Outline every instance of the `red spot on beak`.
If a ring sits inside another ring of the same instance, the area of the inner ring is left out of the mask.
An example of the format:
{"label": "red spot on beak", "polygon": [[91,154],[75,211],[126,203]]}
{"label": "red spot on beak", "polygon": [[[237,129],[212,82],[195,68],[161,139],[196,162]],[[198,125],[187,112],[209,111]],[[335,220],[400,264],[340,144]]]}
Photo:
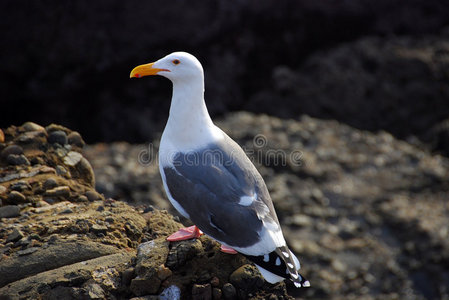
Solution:
{"label": "red spot on beak", "polygon": [[135,77],[140,78],[142,76],[139,74],[135,74]]}

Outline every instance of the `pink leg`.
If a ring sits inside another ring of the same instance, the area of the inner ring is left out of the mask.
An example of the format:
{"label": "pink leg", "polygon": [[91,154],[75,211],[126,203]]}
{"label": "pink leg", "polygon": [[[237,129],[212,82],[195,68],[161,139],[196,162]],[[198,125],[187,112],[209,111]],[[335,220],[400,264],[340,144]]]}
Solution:
{"label": "pink leg", "polygon": [[186,228],[182,228],[168,237],[167,240],[170,241],[178,241],[191,239],[195,238],[199,238],[203,233],[199,228],[194,225]]}
{"label": "pink leg", "polygon": [[236,254],[239,253],[235,250],[231,248],[224,245],[221,245],[221,249],[220,250],[225,253],[230,254]]}

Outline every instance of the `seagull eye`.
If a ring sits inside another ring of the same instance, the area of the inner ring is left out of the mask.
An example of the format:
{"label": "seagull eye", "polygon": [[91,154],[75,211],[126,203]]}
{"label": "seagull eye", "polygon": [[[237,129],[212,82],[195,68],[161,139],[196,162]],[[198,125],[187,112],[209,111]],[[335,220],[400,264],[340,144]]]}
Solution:
{"label": "seagull eye", "polygon": [[176,59],[175,59],[171,62],[175,65],[176,65],[180,64],[180,60]]}

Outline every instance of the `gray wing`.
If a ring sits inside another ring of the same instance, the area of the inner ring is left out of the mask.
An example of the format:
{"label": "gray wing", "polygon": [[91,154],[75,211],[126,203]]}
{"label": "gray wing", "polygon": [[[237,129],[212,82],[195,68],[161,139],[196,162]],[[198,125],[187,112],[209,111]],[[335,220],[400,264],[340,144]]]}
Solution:
{"label": "gray wing", "polygon": [[[219,241],[235,247],[248,247],[258,242],[263,225],[267,222],[279,224],[272,202],[263,179],[241,148],[228,136],[222,143],[210,145],[199,151],[184,153],[179,152],[174,156],[173,167],[163,167],[167,186],[171,195],[190,216],[191,220],[204,232]],[[239,204],[242,197],[256,195],[255,201],[248,205]]]}

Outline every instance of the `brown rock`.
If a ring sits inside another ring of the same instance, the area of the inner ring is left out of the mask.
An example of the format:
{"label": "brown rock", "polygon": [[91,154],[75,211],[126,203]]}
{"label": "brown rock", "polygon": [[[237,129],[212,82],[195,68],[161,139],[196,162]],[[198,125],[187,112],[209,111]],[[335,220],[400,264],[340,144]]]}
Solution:
{"label": "brown rock", "polygon": [[[132,280],[130,288],[133,293],[138,296],[149,294],[153,294],[157,292],[162,282],[158,275],[159,268],[165,261],[167,257],[169,249],[168,248],[169,243],[163,238],[158,238],[158,239],[143,243],[138,246],[136,266],[136,273],[138,276]],[[167,275],[167,271],[165,270],[161,272]]]}
{"label": "brown rock", "polygon": [[16,217],[20,216],[20,209],[18,206],[14,205],[8,205],[0,207],[0,218],[9,218]]}
{"label": "brown rock", "polygon": [[88,201],[92,202],[97,200],[101,199],[101,195],[95,191],[91,190],[90,190],[86,192],[85,195],[87,197]]}
{"label": "brown rock", "polygon": [[43,188],[46,190],[47,190],[57,187],[57,185],[58,185],[56,180],[52,177],[48,178],[43,184]]}
{"label": "brown rock", "polygon": [[28,132],[31,131],[41,131],[45,132],[45,128],[33,122],[27,122],[23,124],[22,127],[24,129]]}
{"label": "brown rock", "polygon": [[154,211],[144,214],[144,218],[148,221],[148,226],[151,227],[158,237],[163,235],[167,236],[175,232],[181,228],[182,224],[174,220],[172,215],[170,215],[167,211],[163,210],[154,210]]}
{"label": "brown rock", "polygon": [[213,277],[210,282],[213,288],[214,287],[218,287],[220,282],[218,277]]}
{"label": "brown rock", "polygon": [[80,195],[73,201],[78,202],[88,202],[88,198],[87,197],[83,195]]}
{"label": "brown rock", "polygon": [[133,268],[126,268],[122,273],[122,281],[124,285],[128,286],[131,282],[132,279],[135,275],[135,269]]}
{"label": "brown rock", "polygon": [[45,196],[52,197],[68,197],[70,194],[70,188],[67,186],[60,186],[52,189],[50,189],[45,192]]}
{"label": "brown rock", "polygon": [[0,261],[0,274],[5,275],[0,277],[0,287],[9,283],[50,269],[68,265],[90,259],[119,252],[115,247],[104,245],[90,241],[60,242],[57,241],[48,247],[27,255],[20,256],[5,260]]}
{"label": "brown rock", "polygon": [[8,203],[15,204],[27,203],[26,202],[26,197],[21,193],[17,191],[11,191],[7,199]]}
{"label": "brown rock", "polygon": [[3,143],[5,141],[5,137],[3,132],[0,128],[0,143]]}
{"label": "brown rock", "polygon": [[27,131],[16,137],[15,142],[22,144],[41,143],[41,144],[46,142],[46,132],[44,131]]}
{"label": "brown rock", "polygon": [[2,150],[1,155],[2,158],[5,159],[11,154],[13,154],[18,155],[23,154],[23,148],[17,145],[10,145],[8,146]]}
{"label": "brown rock", "polygon": [[64,158],[64,162],[65,164],[70,166],[74,166],[78,164],[82,158],[82,154],[78,152],[74,151],[70,151]]}
{"label": "brown rock", "polygon": [[78,164],[76,166],[77,171],[78,169],[79,175],[80,173],[79,178],[83,179],[84,181],[92,187],[95,187],[95,175],[92,167],[88,160],[83,157],[82,157]]}
{"label": "brown rock", "polygon": [[263,285],[264,281],[263,277],[261,276],[256,267],[252,265],[247,264],[242,266],[233,272],[230,277],[230,282],[237,287],[237,288],[247,292],[252,292],[257,290]]}
{"label": "brown rock", "polygon": [[[61,267],[55,267],[55,263],[58,261],[58,257],[49,257],[47,263],[49,271],[40,272],[36,272],[32,269],[28,270],[30,276],[24,276],[27,278],[13,282],[15,280],[7,280],[12,283],[0,288],[0,299],[64,299],[86,299],[84,295],[72,296],[63,298],[57,297],[45,297],[50,294],[39,296],[39,287],[45,286],[50,288],[56,286],[55,288],[49,291],[50,292],[61,286],[74,286],[87,281],[95,274],[98,266],[108,266],[116,268],[124,267],[134,256],[133,252],[120,252],[115,254],[105,255],[91,259],[87,258],[83,259],[73,264],[62,265]],[[21,256],[21,259],[25,261],[45,250],[42,249],[30,255]],[[62,251],[61,256],[61,260],[67,260],[70,256],[65,256]],[[76,254],[70,248],[66,248],[70,255]],[[13,276],[17,278],[16,273],[25,273],[17,269]],[[40,264],[45,262],[36,261],[39,268]],[[1,282],[4,278],[0,277]],[[20,269],[20,265],[16,267]],[[4,286],[3,282],[0,286]],[[1,273],[3,274],[8,275],[7,273]],[[47,287],[44,291],[48,290]]]}
{"label": "brown rock", "polygon": [[162,281],[166,279],[172,275],[172,271],[168,268],[163,265],[159,266],[157,273],[158,278]]}
{"label": "brown rock", "polygon": [[84,147],[85,143],[81,136],[78,132],[74,131],[68,135],[68,143],[72,145],[74,145],[81,148]]}
{"label": "brown rock", "polygon": [[53,124],[51,124],[46,127],[45,128],[48,133],[50,133],[56,131],[62,131],[66,133],[67,134],[72,131],[69,130],[69,129],[61,125]]}
{"label": "brown rock", "polygon": [[175,269],[186,264],[186,262],[198,254],[202,251],[202,242],[198,239],[192,239],[194,240],[189,240],[177,242],[172,243],[172,247],[167,258],[166,265],[167,267]]}
{"label": "brown rock", "polygon": [[44,207],[49,206],[51,205],[47,202],[43,200],[41,200],[36,203],[36,207]]}
{"label": "brown rock", "polygon": [[9,154],[6,160],[8,164],[13,165],[30,165],[30,163],[26,157],[26,156],[22,154],[18,155],[14,154]]}
{"label": "brown rock", "polygon": [[199,285],[201,284],[194,284],[192,288],[192,300],[211,300],[212,298],[212,292],[211,285],[209,284]]}
{"label": "brown rock", "polygon": [[24,236],[22,232],[19,230],[15,228],[11,234],[9,234],[6,240],[7,244],[9,242],[15,242],[19,240]]}
{"label": "brown rock", "polygon": [[222,292],[224,299],[229,300],[236,299],[237,293],[236,289],[231,283],[227,283],[223,285]]}
{"label": "brown rock", "polygon": [[99,284],[93,283],[86,286],[86,290],[87,298],[93,300],[105,299],[105,293],[101,286]]}
{"label": "brown rock", "polygon": [[136,278],[131,281],[130,290],[137,296],[141,296],[149,294],[156,294],[161,284],[161,282],[158,278],[154,277],[152,278]]}

